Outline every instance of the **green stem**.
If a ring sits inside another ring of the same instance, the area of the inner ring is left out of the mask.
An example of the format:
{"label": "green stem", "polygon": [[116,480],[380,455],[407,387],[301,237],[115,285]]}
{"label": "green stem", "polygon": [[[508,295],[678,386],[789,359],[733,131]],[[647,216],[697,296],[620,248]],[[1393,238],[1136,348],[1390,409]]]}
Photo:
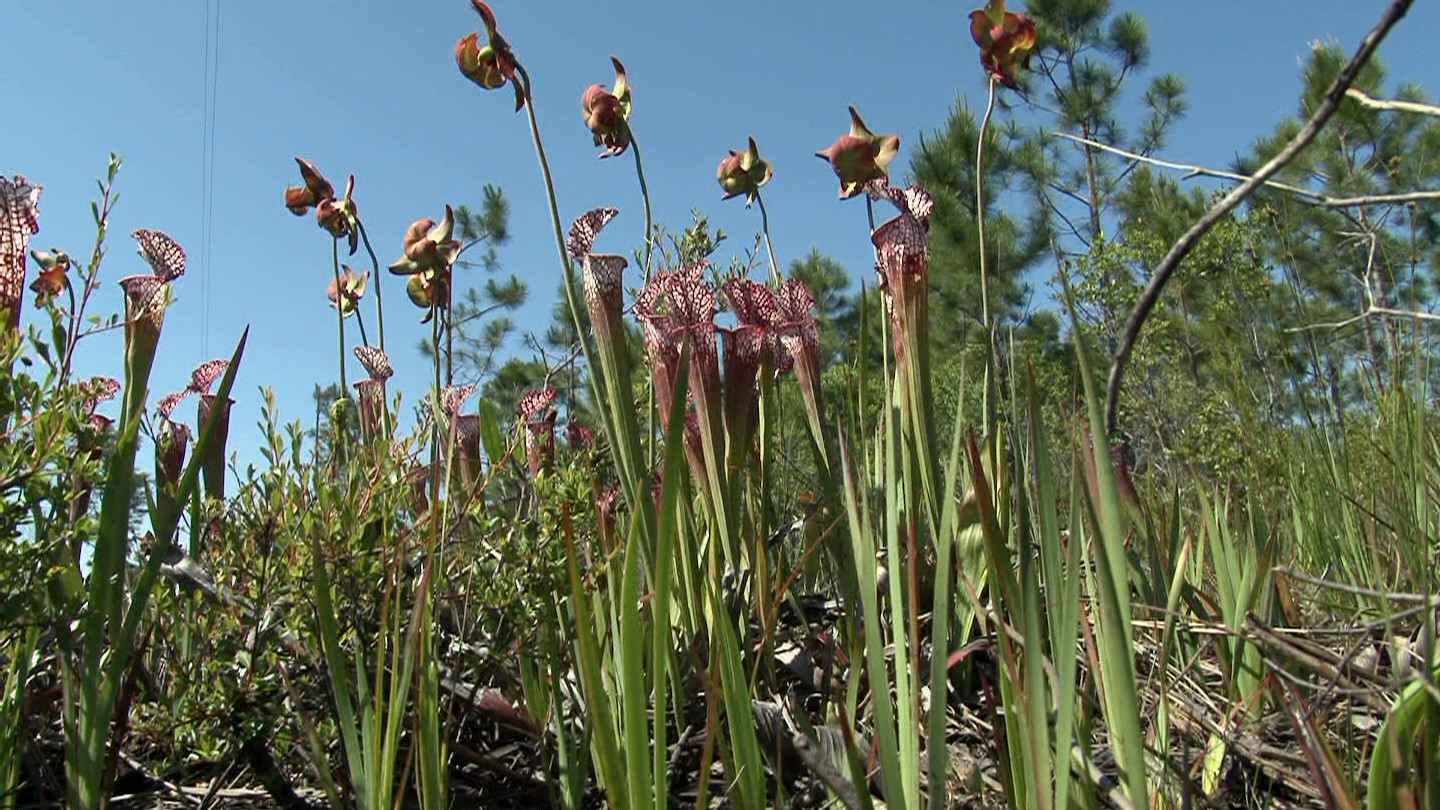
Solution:
{"label": "green stem", "polygon": [[[539,129],[528,74],[522,78],[522,87],[532,138],[541,168],[551,214],[554,234],[565,275],[565,287],[568,300],[573,297],[573,267],[566,246],[552,174],[545,152]],[[578,310],[574,305],[574,301],[570,300],[572,314],[577,316],[577,330],[580,325],[578,318]]]}
{"label": "green stem", "polygon": [[634,159],[637,176],[643,200],[645,216],[645,233],[643,269],[645,282],[649,282],[651,274],[653,225],[651,201],[645,176],[638,143],[632,132],[630,146]]}
{"label": "green stem", "polygon": [[98,288],[99,268],[105,252],[104,247],[108,232],[109,217],[113,206],[118,199],[118,195],[112,193],[115,178],[120,166],[120,158],[111,153],[107,174],[107,179],[102,188],[102,197],[96,222],[97,232],[91,259],[83,275],[84,285],[78,309],[74,305],[72,285],[66,284],[71,296],[71,325],[59,379],[63,382],[69,379],[75,347],[79,336],[85,310],[92,293]]}
{"label": "green stem", "polygon": [[771,237],[767,211],[762,197],[757,189],[755,196],[761,216],[763,233],[770,265],[772,283],[778,284],[781,278]]}
{"label": "green stem", "polygon": [[988,84],[988,101],[977,139],[975,189],[977,234],[983,334],[986,342],[986,366],[984,396],[984,430],[987,437],[991,428],[994,404],[991,394],[993,388],[998,382],[995,378],[998,361],[991,321],[989,286],[989,268],[986,255],[984,189],[984,160],[985,142],[994,108],[996,80],[992,77]]}
{"label": "green stem", "polygon": [[360,333],[362,341],[362,344],[369,345],[369,342],[363,320],[363,314],[357,305],[356,311],[357,323]]}
{"label": "green stem", "polygon": [[977,242],[979,253],[979,270],[981,289],[982,322],[988,335],[990,327],[990,304],[988,290],[988,265],[986,259],[986,247],[984,215],[985,211],[983,191],[984,150],[985,140],[994,108],[995,96],[995,80],[992,76],[989,82],[989,96],[986,111],[982,120],[977,142],[976,159],[976,198]]}
{"label": "green stem", "polygon": [[[434,361],[434,374],[433,378],[435,403],[438,405],[443,398],[441,375],[441,365],[439,323],[439,307],[432,302],[431,307],[432,342]],[[436,470],[435,475],[439,475],[438,469],[440,433],[440,418],[448,418],[436,408],[433,411],[432,449],[431,458],[432,470]],[[439,508],[439,486],[437,478],[432,495],[432,508]]]}
{"label": "green stem", "polygon": [[348,396],[348,388],[345,369],[345,355],[344,316],[343,309],[338,305],[341,297],[343,288],[341,281],[338,253],[338,239],[332,239],[332,265],[337,295],[337,301],[338,349],[339,370],[340,382],[340,398]]}
{"label": "green stem", "polygon": [[[572,263],[566,247],[551,170],[545,152],[539,129],[528,72],[517,64],[517,81],[522,91],[532,137],[547,193],[555,239],[563,270],[562,290],[589,370],[588,381],[596,403],[607,401],[601,395],[601,389],[606,385],[604,371],[587,338]],[[621,483],[627,501],[642,509],[645,533],[652,543],[655,535],[655,516],[652,508],[653,500],[642,496],[641,483],[644,475],[633,461],[625,465],[625,458],[635,459],[641,456],[637,438],[631,438],[632,448],[619,447],[622,463],[627,469]],[[621,432],[621,419],[628,426],[634,412],[630,409],[613,405],[616,411],[610,422],[618,446],[625,435],[636,437],[639,431],[638,424]]]}
{"label": "green stem", "polygon": [[357,218],[356,222],[362,241],[372,263],[376,300],[379,345],[382,351],[385,347],[385,336],[383,314],[383,298],[380,271],[377,258],[369,239],[362,221]]}

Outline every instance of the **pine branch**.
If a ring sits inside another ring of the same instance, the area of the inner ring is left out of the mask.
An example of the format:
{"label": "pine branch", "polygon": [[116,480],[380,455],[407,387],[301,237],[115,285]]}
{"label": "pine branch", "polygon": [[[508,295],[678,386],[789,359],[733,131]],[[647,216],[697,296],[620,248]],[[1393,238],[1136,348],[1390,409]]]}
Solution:
{"label": "pine branch", "polygon": [[1414,0],[1394,0],[1378,23],[1366,36],[1357,50],[1333,82],[1322,102],[1300,132],[1252,176],[1218,202],[1175,242],[1156,270],[1149,284],[1139,298],[1127,322],[1110,371],[1107,394],[1106,413],[1106,429],[1113,433],[1116,426],[1119,396],[1126,367],[1141,329],[1156,304],[1167,282],[1182,261],[1206,233],[1308,146],[1338,109],[1346,91],[1387,34],[1409,9]]}

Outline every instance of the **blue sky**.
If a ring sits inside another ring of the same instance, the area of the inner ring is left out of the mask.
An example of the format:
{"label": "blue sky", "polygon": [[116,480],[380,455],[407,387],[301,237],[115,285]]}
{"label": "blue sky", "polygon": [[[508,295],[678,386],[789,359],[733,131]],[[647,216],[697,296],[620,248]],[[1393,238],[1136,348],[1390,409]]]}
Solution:
{"label": "blue sky", "polygon": [[[559,275],[544,193],[523,114],[513,113],[510,90],[484,93],[459,75],[453,61],[454,42],[481,25],[465,0],[290,0],[140,0],[0,0],[9,70],[0,76],[8,123],[0,129],[0,173],[20,173],[45,186],[35,247],[58,247],[87,258],[93,238],[88,206],[110,150],[126,156],[96,312],[121,308],[116,278],[145,270],[127,234],[138,226],[165,230],[190,252],[190,272],[177,283],[152,381],[154,397],[183,386],[193,365],[228,353],[247,324],[252,337],[240,378],[231,444],[245,462],[257,458],[260,385],[274,386],[283,419],[310,420],[312,385],[336,379],[334,318],[323,297],[330,275],[330,239],[308,218],[294,218],[281,204],[284,187],[299,180],[292,157],[308,156],[337,184],[357,174],[356,198],[383,265],[399,256],[401,236],[412,219],[440,216],[445,203],[479,203],[484,183],[501,184],[512,204],[512,242],[500,252],[504,268],[530,280],[533,299],[519,317],[521,328],[544,332]],[[746,249],[759,226],[758,213],[737,200],[723,202],[714,178],[717,162],[753,134],[776,174],[764,191],[781,264],[817,248],[841,260],[858,277],[871,271],[863,203],[837,201],[834,174],[812,155],[848,128],[847,106],[854,104],[874,130],[902,135],[901,174],[919,135],[940,128],[956,100],[982,107],[986,87],[967,28],[968,3],[732,2],[543,3],[495,0],[500,25],[535,80],[536,102],[566,221],[599,204],[621,209],[596,249],[628,253],[638,242],[645,223],[630,156],[599,161],[580,116],[580,96],[587,84],[611,81],[610,54],[625,61],[636,96],[632,124],[643,151],[657,221],[683,228],[698,207],[731,236],[718,259]],[[1336,40],[1349,52],[1387,4],[1378,0],[1209,0],[1116,4],[1148,19],[1153,57],[1142,79],[1171,70],[1188,79],[1190,110],[1163,155],[1223,167],[1296,107],[1300,63],[1313,40]],[[1433,42],[1440,15],[1434,3],[1419,3],[1380,49],[1394,80],[1436,85],[1440,68]],[[403,295],[402,279],[386,276],[387,334],[401,387],[413,402],[425,387],[425,364],[412,347],[428,329]],[[203,229],[206,14],[219,18],[215,112],[212,225]],[[118,373],[122,348],[118,333],[89,338],[78,350],[80,373]]]}

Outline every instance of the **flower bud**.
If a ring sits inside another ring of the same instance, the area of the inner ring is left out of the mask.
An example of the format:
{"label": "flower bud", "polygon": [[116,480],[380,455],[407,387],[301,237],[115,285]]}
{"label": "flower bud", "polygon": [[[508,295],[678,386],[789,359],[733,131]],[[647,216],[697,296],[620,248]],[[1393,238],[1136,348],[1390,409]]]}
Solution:
{"label": "flower bud", "polygon": [[829,161],[841,183],[840,198],[847,199],[859,193],[867,182],[887,176],[887,165],[899,151],[899,139],[897,135],[876,135],[868,129],[854,107],[850,107],[852,126],[849,133],[840,137],[827,149],[816,153],[818,157]]}
{"label": "flower bud", "polygon": [[1017,68],[1025,67],[1037,40],[1037,26],[1027,15],[1005,11],[1005,0],[989,0],[984,8],[971,11],[970,16],[972,37],[981,50],[980,59],[982,66],[993,79],[1011,88],[1016,88]]}
{"label": "flower bud", "polygon": [[747,207],[755,201],[758,196],[760,188],[768,182],[772,175],[773,171],[769,163],[760,158],[755,140],[751,137],[748,142],[748,149],[744,152],[731,151],[728,157],[721,161],[717,174],[718,181],[726,193],[725,200],[745,193],[747,200]]}
{"label": "flower bud", "polygon": [[609,157],[623,153],[632,141],[628,121],[631,110],[631,89],[623,66],[618,59],[611,57],[616,74],[613,94],[601,84],[592,84],[582,96],[582,107],[586,125],[592,133],[595,145],[606,147],[599,157]]}

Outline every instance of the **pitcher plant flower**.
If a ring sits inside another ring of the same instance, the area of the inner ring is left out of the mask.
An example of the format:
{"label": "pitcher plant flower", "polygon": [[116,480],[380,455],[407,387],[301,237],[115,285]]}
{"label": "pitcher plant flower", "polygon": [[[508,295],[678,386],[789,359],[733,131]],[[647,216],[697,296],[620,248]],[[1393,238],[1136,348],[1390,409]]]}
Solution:
{"label": "pitcher plant flower", "polygon": [[480,45],[478,32],[473,32],[458,41],[455,48],[455,60],[462,74],[483,89],[497,89],[509,83],[513,86],[516,100],[516,112],[525,105],[525,89],[521,84],[521,68],[509,43],[498,31],[497,20],[493,11],[484,0],[472,0],[471,5],[481,18],[486,30],[486,44]]}
{"label": "pitcher plant flower", "polygon": [[344,198],[337,199],[333,197],[322,200],[316,208],[317,223],[333,237],[337,239],[344,237],[347,241],[348,255],[354,255],[358,248],[359,234],[359,225],[358,208],[353,199],[355,178],[353,174],[348,176]]}
{"label": "pitcher plant flower", "polygon": [[317,208],[325,200],[334,198],[334,187],[311,161],[297,156],[295,160],[299,167],[302,178],[302,185],[286,187],[285,196],[285,205],[295,216],[302,216],[312,208]]}
{"label": "pitcher plant flower", "polygon": [[455,224],[453,208],[446,204],[444,218],[438,224],[432,219],[420,219],[411,224],[403,240],[403,256],[388,267],[392,274],[410,276],[406,292],[417,306],[434,309],[449,306],[450,268],[461,250],[461,243],[452,238]]}
{"label": "pitcher plant flower", "polygon": [[990,77],[1010,88],[1016,88],[1017,68],[1027,68],[1029,56],[1037,41],[1037,28],[1035,22],[1022,13],[1005,11],[1006,0],[989,0],[984,7],[970,12],[972,38],[980,49],[980,63]]}
{"label": "pitcher plant flower", "polygon": [[586,125],[592,133],[595,146],[605,146],[599,157],[604,158],[622,154],[631,143],[631,134],[628,122],[632,107],[632,92],[623,64],[613,55],[611,59],[615,72],[614,91],[608,91],[603,84],[591,84],[582,95],[582,108]]}
{"label": "pitcher plant flower", "polygon": [[68,288],[68,280],[67,273],[71,266],[71,259],[65,252],[58,249],[47,251],[32,250],[30,254],[40,268],[40,272],[34,281],[30,284],[29,289],[36,294],[35,304],[36,308],[43,307],[50,301]]}
{"label": "pitcher plant flower", "polygon": [[358,208],[353,199],[355,178],[353,174],[348,177],[344,198],[336,198],[334,187],[313,162],[298,156],[294,158],[299,166],[303,185],[286,187],[285,196],[285,205],[294,215],[301,216],[313,208],[316,213],[317,224],[335,239],[346,238],[349,254],[353,255],[358,248],[359,232]]}
{"label": "pitcher plant flower", "polygon": [[42,187],[31,183],[22,175],[16,175],[12,178],[0,174],[0,309],[10,330],[18,329],[26,272],[26,255],[31,236],[39,231],[38,202]]}
{"label": "pitcher plant flower", "polygon": [[729,155],[720,162],[717,172],[717,180],[726,193],[724,199],[728,199],[745,194],[747,207],[754,203],[758,197],[760,188],[770,181],[773,174],[772,166],[760,157],[755,139],[750,137],[745,152],[730,151]]}
{"label": "pitcher plant flower", "polygon": [[854,107],[850,107],[851,128],[849,133],[841,136],[827,149],[816,153],[819,158],[829,161],[840,182],[840,199],[848,199],[859,193],[867,182],[887,176],[887,166],[898,153],[900,141],[899,136],[894,134],[876,135],[865,124]]}
{"label": "pitcher plant flower", "polygon": [[332,278],[327,289],[327,298],[331,306],[339,308],[343,316],[347,317],[358,312],[359,303],[366,290],[370,275],[369,271],[357,274],[349,265],[343,265],[337,286],[337,279]]}

